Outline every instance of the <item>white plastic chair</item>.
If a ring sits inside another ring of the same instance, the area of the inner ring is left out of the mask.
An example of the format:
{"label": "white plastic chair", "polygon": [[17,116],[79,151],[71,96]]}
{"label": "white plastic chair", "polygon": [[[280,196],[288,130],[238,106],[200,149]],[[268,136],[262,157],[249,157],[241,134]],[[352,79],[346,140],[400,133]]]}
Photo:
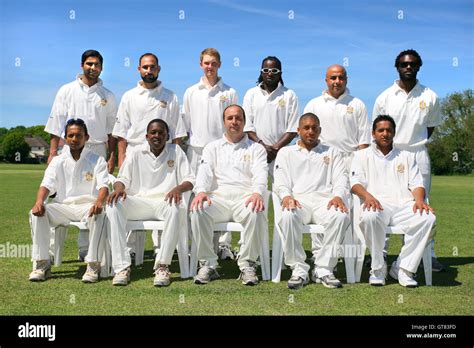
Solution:
{"label": "white plastic chair", "polygon": [[[272,198],[273,202],[275,223],[274,224],[273,242],[272,253],[272,282],[276,283],[280,282],[282,266],[284,266],[283,261],[283,249],[279,229],[280,228],[277,222],[280,218],[282,213],[281,202],[277,194],[272,191]],[[346,271],[347,283],[355,283],[354,266],[354,257],[347,255],[348,253],[344,252],[344,260]],[[312,224],[304,225],[304,233],[315,233],[324,234],[324,228],[322,225]],[[343,243],[345,245],[352,245],[353,239],[351,227],[349,226],[346,231]]]}
{"label": "white plastic chair", "polygon": [[[360,211],[361,203],[359,197],[353,193],[354,209],[353,227],[354,233],[354,242],[358,245],[357,250],[358,250],[355,267],[355,272],[356,282],[360,282],[366,248],[365,238],[360,228],[358,223],[360,219]],[[432,286],[432,269],[431,248],[430,243],[427,243],[426,247],[423,254],[423,262],[426,286]],[[403,230],[396,226],[386,226],[385,233],[389,235],[391,234],[402,235],[404,234]]]}
{"label": "white plastic chair", "polygon": [[[270,270],[270,262],[269,243],[268,228],[266,233],[262,233],[261,248],[259,255],[259,260],[261,264],[262,280],[270,280],[271,273]],[[235,222],[231,221],[229,222],[215,223],[213,227],[214,233],[224,231],[229,231],[242,233],[245,230],[242,224]],[[191,248],[191,255],[190,268],[191,276],[195,276],[197,273],[197,267],[198,263],[197,256],[197,249],[194,240],[193,240]],[[265,192],[263,196],[265,202],[265,217],[267,217],[268,211],[268,203],[269,193]]]}

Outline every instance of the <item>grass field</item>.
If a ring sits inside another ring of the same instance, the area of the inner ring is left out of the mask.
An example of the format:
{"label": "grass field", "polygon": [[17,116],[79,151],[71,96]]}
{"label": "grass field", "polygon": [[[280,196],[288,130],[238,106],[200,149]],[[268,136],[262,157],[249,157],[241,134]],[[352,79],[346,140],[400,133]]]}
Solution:
{"label": "grass field", "polygon": [[[113,287],[110,278],[95,284],[84,284],[80,281],[86,265],[77,261],[76,230],[72,229],[68,235],[62,266],[53,269],[53,277],[44,283],[30,283],[27,276],[31,270],[30,258],[0,257],[0,315],[470,315],[474,314],[472,291],[474,287],[474,220],[473,216],[474,176],[453,177],[434,177],[431,201],[437,212],[438,223],[436,251],[440,261],[447,266],[447,271],[433,274],[433,287],[425,287],[421,268],[418,273],[421,286],[415,289],[405,289],[390,279],[385,287],[372,287],[367,284],[368,270],[364,269],[361,284],[345,284],[345,275],[343,264],[339,265],[337,274],[344,283],[343,289],[332,290],[313,283],[296,292],[286,289],[286,281],[289,277],[289,270],[284,271],[281,283],[261,282],[257,287],[244,287],[237,279],[239,272],[234,261],[221,262],[221,279],[204,286],[194,285],[190,279],[181,280],[178,274],[179,268],[176,256],[172,266],[172,285],[166,288],[155,288],[152,284],[152,266],[151,238],[147,236],[147,245],[144,264],[139,267],[133,267],[131,283],[126,287]],[[27,215],[34,202],[37,189],[43,175],[44,166],[32,165],[14,165],[0,164],[0,198],[0,245],[16,245],[31,244],[31,238]],[[400,246],[400,236],[393,236],[390,247],[389,264],[393,261]],[[305,249],[309,250],[309,237],[305,236]],[[238,235],[234,235],[233,242],[238,241]]]}

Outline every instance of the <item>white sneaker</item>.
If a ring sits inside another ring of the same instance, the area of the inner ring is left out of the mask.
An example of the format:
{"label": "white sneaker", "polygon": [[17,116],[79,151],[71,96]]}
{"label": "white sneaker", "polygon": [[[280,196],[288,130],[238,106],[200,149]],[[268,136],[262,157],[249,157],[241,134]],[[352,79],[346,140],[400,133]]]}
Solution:
{"label": "white sneaker", "polygon": [[219,259],[224,260],[232,260],[234,259],[234,255],[231,250],[229,246],[225,245],[219,245],[219,249],[218,253]]}
{"label": "white sneaker", "polygon": [[249,267],[243,267],[240,274],[239,279],[243,280],[242,281],[242,284],[247,285],[257,285],[259,281],[256,272],[256,268],[255,264],[249,263]]}
{"label": "white sneaker", "polygon": [[49,260],[39,260],[37,261],[36,262],[36,269],[30,273],[29,278],[30,281],[44,281],[48,278],[51,277],[51,268]]}
{"label": "white sneaker", "polygon": [[165,286],[169,286],[171,281],[170,278],[171,273],[170,273],[168,265],[159,265],[154,274],[155,274],[154,281],[153,285],[158,287]]}
{"label": "white sneaker", "polygon": [[301,276],[292,275],[288,282],[287,281],[287,286],[288,288],[293,290],[297,290],[301,288],[305,285],[309,283],[309,279],[308,277],[304,278],[300,277]]}
{"label": "white sneaker", "polygon": [[194,283],[197,284],[206,284],[215,279],[219,278],[219,276],[218,272],[214,269],[206,265],[204,265],[199,269],[198,273],[194,278]]}
{"label": "white sneaker", "polygon": [[399,284],[405,287],[413,288],[418,286],[418,284],[414,277],[413,273],[410,272],[402,268],[399,268],[398,275],[398,280]]}
{"label": "white sneaker", "polygon": [[126,286],[130,280],[130,275],[131,271],[130,267],[127,267],[127,268],[121,271],[116,274],[115,275],[112,282],[113,285]]}
{"label": "white sneaker", "polygon": [[385,285],[385,281],[387,273],[387,266],[384,262],[383,268],[376,270],[370,270],[369,284],[373,286],[381,286]]}
{"label": "white sneaker", "polygon": [[89,262],[87,266],[86,272],[84,274],[82,278],[82,282],[87,283],[94,283],[98,281],[99,280],[99,276],[100,268],[101,267],[100,262]]}
{"label": "white sneaker", "polygon": [[399,268],[396,261],[395,260],[392,264],[390,269],[389,274],[393,279],[398,280],[398,276]]}

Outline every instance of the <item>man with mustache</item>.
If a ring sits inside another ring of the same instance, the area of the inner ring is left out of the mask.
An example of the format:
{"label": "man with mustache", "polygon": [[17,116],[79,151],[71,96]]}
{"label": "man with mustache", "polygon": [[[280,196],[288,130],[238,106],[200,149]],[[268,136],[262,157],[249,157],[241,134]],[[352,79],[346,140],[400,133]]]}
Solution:
{"label": "man with mustache", "polygon": [[[139,64],[138,68],[141,78],[136,87],[124,93],[122,97],[117,115],[117,121],[113,130],[112,134],[118,138],[118,164],[120,168],[131,148],[146,143],[146,128],[148,123],[152,120],[158,118],[163,120],[168,124],[169,130],[170,142],[178,144],[182,144],[182,137],[187,136],[182,119],[179,113],[179,106],[178,99],[174,92],[164,87],[162,82],[157,79],[161,70],[157,56],[152,53],[145,53],[139,59]],[[159,244],[159,240],[158,231],[153,231],[152,237],[156,254]],[[133,254],[135,234],[131,234],[130,246]]]}
{"label": "man with mustache", "polygon": [[[437,95],[429,88],[419,83],[417,75],[423,63],[420,55],[413,48],[399,53],[395,60],[395,67],[399,75],[399,80],[395,81],[393,85],[380,94],[376,99],[372,116],[373,118],[380,114],[390,115],[395,121],[397,125],[397,131],[393,141],[395,147],[414,153],[423,179],[423,185],[425,189],[426,199],[428,199],[431,186],[431,164],[426,143],[434,131],[434,128],[443,122]],[[432,253],[432,268],[434,272],[444,271],[444,266],[437,260],[434,250],[434,239],[431,243]],[[385,253],[388,248],[388,239]]]}
{"label": "man with mustache", "polygon": [[[82,74],[77,75],[76,80],[61,87],[56,95],[49,118],[45,127],[45,131],[51,134],[50,151],[48,165],[58,153],[58,145],[61,137],[64,137],[64,130],[67,121],[72,118],[79,118],[83,119],[88,128],[90,136],[85,146],[94,153],[108,160],[108,170],[110,174],[114,171],[117,141],[111,134],[116,120],[117,108],[115,96],[112,92],[103,86],[103,82],[99,77],[103,68],[103,57],[97,50],[87,50],[82,54],[81,61]],[[78,237],[79,259],[84,260],[89,242],[89,232],[80,230]]]}

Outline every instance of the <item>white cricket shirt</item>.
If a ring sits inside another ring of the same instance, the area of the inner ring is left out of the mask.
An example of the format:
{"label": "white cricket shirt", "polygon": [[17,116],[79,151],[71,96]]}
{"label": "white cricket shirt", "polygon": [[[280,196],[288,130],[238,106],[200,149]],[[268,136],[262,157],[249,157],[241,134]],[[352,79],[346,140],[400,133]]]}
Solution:
{"label": "white cricket shirt", "polygon": [[263,195],[267,188],[268,167],[267,162],[267,155],[265,149],[262,145],[251,141],[246,134],[239,143],[231,143],[224,134],[220,139],[209,143],[204,149],[196,180],[195,193],[204,192],[213,192],[223,190],[231,191],[234,190],[242,190]]}
{"label": "white cricket shirt", "polygon": [[163,120],[168,124],[170,131],[170,141],[174,139],[186,136],[186,133],[182,119],[179,113],[179,105],[177,97],[171,90],[164,88],[162,82],[158,80],[158,86],[152,89],[144,88],[139,81],[136,87],[124,93],[122,97],[117,115],[117,120],[112,133],[114,137],[120,137],[126,139],[129,144],[136,145],[146,143],[146,127],[151,120],[158,118]]}
{"label": "white cricket shirt", "polygon": [[90,87],[81,81],[82,74],[78,74],[75,81],[62,86],[59,90],[54,101],[49,118],[45,127],[45,131],[56,136],[64,138],[64,129],[68,120],[74,118],[79,118],[83,120],[88,128],[89,138],[88,142],[92,144],[105,143],[108,139],[108,134],[111,134],[116,120],[117,110],[116,100],[114,94],[103,86],[103,81],[99,78],[97,83]]}
{"label": "white cricket shirt", "polygon": [[397,204],[402,204],[415,200],[411,192],[418,187],[423,187],[423,179],[415,160],[415,154],[408,151],[401,150],[394,147],[386,156],[381,151],[377,149],[376,144],[372,143],[368,148],[355,152],[351,167],[350,176],[349,174],[351,188],[357,184],[361,185],[372,195],[379,200],[385,200]]}
{"label": "white cricket shirt", "polygon": [[174,144],[166,144],[163,150],[157,158],[151,151],[149,144],[145,143],[133,148],[131,152],[127,155],[116,180],[124,184],[127,194],[138,197],[155,198],[164,198],[169,191],[186,181],[194,185],[195,178],[185,154],[180,147]]}
{"label": "white cricket shirt", "polygon": [[309,151],[305,148],[299,145],[299,141],[295,145],[284,147],[279,151],[275,161],[274,177],[275,179],[273,186],[275,191],[282,200],[285,196],[289,196],[311,193],[317,193],[323,198],[331,198],[338,196],[343,199],[348,196],[349,188],[347,173],[342,154],[336,149],[327,145],[320,143]]}
{"label": "white cricket shirt", "polygon": [[298,99],[294,91],[284,87],[280,82],[277,87],[273,92],[269,93],[261,87],[261,84],[248,90],[244,97],[243,105],[246,115],[246,122],[244,130],[246,132],[250,131],[255,132],[260,139],[266,144],[272,145],[278,142],[283,135],[288,132],[297,132],[299,116]]}
{"label": "white cricket shirt", "polygon": [[359,145],[370,144],[371,140],[371,129],[368,122],[368,115],[364,103],[359,99],[350,95],[350,91],[347,87],[343,94],[337,99],[328,94],[327,91],[323,91],[322,96],[317,97],[308,102],[304,109],[304,113],[311,112],[318,116],[322,130],[321,131],[320,139],[322,143],[332,146],[341,151],[347,153],[356,151]]}
{"label": "white cricket shirt", "polygon": [[220,139],[225,131],[223,123],[223,112],[226,107],[232,104],[238,104],[238,99],[237,92],[232,88],[225,84],[220,77],[218,81],[212,88],[208,89],[201,78],[199,82],[186,90],[183,99],[183,108],[182,113],[185,126],[190,138],[189,141],[191,146],[199,147],[203,147],[212,141]]}
{"label": "white cricket shirt", "polygon": [[108,187],[109,176],[104,158],[93,153],[89,149],[84,148],[78,161],[75,161],[70,152],[69,147],[65,147],[60,155],[54,157],[47,168],[40,186],[47,188],[51,194],[57,193],[54,202],[72,204],[78,204],[90,202],[94,202],[98,195],[98,191],[104,187]]}
{"label": "white cricket shirt", "polygon": [[396,80],[393,85],[380,94],[375,101],[372,117],[374,119],[379,115],[389,115],[395,120],[396,126],[396,133],[394,139],[394,146],[406,149],[426,144],[428,138],[427,127],[434,127],[442,124],[442,118],[438,99],[436,94],[430,89],[422,85],[418,82],[408,94],[402,88],[401,90]]}

